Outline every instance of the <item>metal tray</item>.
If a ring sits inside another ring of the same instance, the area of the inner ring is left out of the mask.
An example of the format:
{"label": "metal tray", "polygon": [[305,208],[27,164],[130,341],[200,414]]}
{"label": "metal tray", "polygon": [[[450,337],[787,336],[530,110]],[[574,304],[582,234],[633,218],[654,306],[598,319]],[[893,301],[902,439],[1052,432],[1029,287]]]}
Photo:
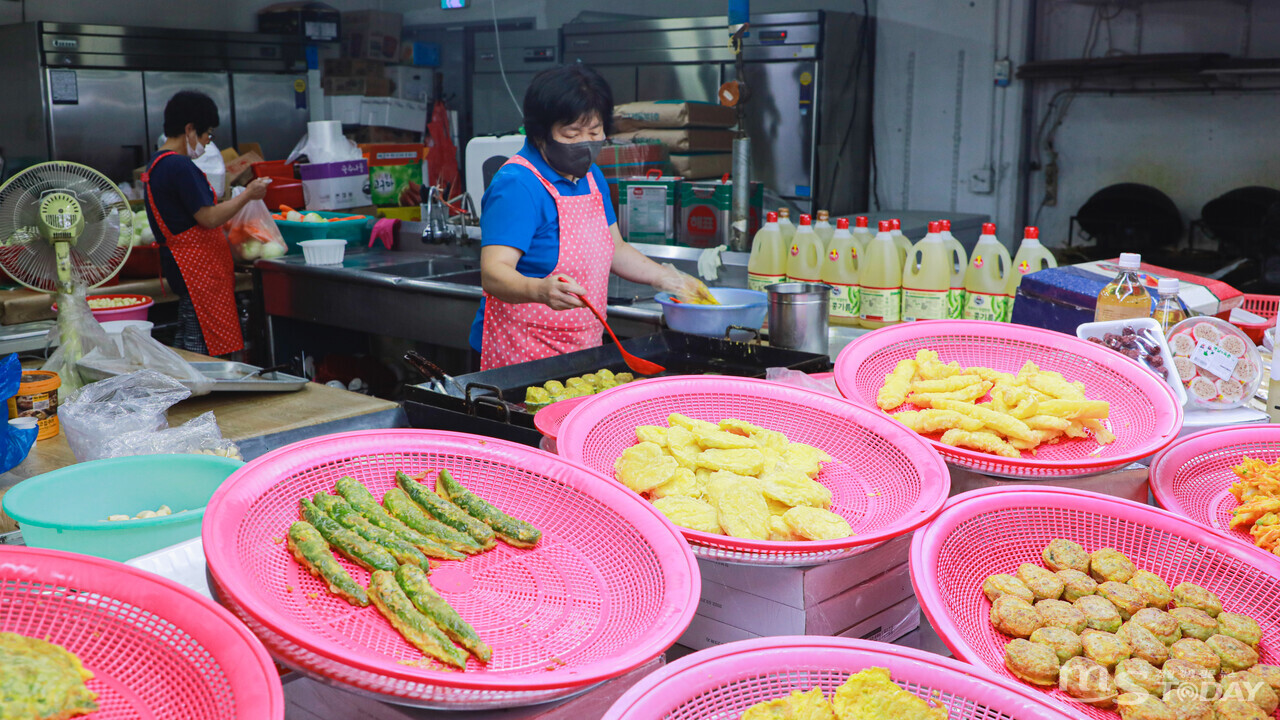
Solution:
{"label": "metal tray", "polygon": [[302,390],[309,381],[304,378],[278,372],[265,373],[248,379],[242,379],[247,375],[261,369],[257,366],[235,362],[192,362],[192,366],[203,375],[215,381],[213,392],[285,392]]}

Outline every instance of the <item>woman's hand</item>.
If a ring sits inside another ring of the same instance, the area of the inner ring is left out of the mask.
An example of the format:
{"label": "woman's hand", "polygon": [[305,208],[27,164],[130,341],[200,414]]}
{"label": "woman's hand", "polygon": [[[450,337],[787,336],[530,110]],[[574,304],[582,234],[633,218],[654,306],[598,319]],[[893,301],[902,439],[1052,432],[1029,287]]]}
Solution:
{"label": "woman's hand", "polygon": [[539,302],[559,311],[583,307],[584,305],[579,295],[583,295],[587,292],[578,283],[568,276],[555,273],[537,281],[537,290],[539,297]]}
{"label": "woman's hand", "polygon": [[255,179],[249,183],[244,194],[251,200],[261,200],[264,198],[271,180],[265,177]]}

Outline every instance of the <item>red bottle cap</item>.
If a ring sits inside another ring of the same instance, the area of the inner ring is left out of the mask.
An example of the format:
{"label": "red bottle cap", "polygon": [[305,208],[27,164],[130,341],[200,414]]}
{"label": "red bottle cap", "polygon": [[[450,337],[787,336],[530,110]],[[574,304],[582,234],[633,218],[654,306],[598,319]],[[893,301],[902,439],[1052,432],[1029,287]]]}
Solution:
{"label": "red bottle cap", "polygon": [[776,223],[778,220],[778,213],[771,211],[766,213],[766,222],[771,222]]}
{"label": "red bottle cap", "polygon": [[946,219],[938,221],[940,225],[940,230],[948,232],[951,230],[951,221]]}
{"label": "red bottle cap", "polygon": [[936,221],[932,221],[928,223],[928,233],[935,234],[939,233],[941,230],[941,226],[940,222]]}
{"label": "red bottle cap", "polygon": [[890,232],[891,228],[891,221],[879,221],[879,232]]}
{"label": "red bottle cap", "polygon": [[1027,226],[1024,230],[1024,238],[1035,239],[1039,239],[1039,231],[1037,227],[1031,226]]}
{"label": "red bottle cap", "polygon": [[[839,218],[837,221],[837,229],[849,229],[849,222],[848,218]],[[862,227],[866,227],[865,222],[866,218],[859,218],[863,223]]]}
{"label": "red bottle cap", "polygon": [[892,230],[901,230],[901,223],[899,219],[892,219],[889,221]]}
{"label": "red bottle cap", "polygon": [[855,219],[856,224],[855,227],[860,228],[868,228],[868,217],[864,216],[857,216]]}
{"label": "red bottle cap", "polygon": [[802,226],[811,225],[812,223],[811,216],[807,214],[801,214],[799,217],[799,225]]}
{"label": "red bottle cap", "polygon": [[994,235],[996,232],[996,225],[993,223],[984,223],[982,226],[982,234],[987,235]]}

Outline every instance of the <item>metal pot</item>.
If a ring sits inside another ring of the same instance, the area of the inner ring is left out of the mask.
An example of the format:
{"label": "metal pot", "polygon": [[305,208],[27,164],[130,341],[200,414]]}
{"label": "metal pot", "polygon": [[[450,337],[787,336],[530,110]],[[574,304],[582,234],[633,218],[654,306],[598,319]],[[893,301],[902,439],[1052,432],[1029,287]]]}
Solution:
{"label": "metal pot", "polygon": [[772,346],[822,354],[828,354],[828,319],[830,288],[826,284],[787,282],[767,286],[769,342]]}

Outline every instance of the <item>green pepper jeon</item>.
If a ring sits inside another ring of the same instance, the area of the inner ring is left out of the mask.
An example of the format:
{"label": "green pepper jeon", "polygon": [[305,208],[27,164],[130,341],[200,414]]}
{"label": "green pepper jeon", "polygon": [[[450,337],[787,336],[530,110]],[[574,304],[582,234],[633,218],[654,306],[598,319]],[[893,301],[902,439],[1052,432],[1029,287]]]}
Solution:
{"label": "green pepper jeon", "polygon": [[439,551],[439,545],[427,537],[409,527],[389,514],[377,501],[370,491],[361,483],[351,477],[342,477],[336,481],[336,490],[356,511],[372,524],[391,532],[405,541],[431,554]]}
{"label": "green pepper jeon", "polygon": [[333,556],[325,539],[315,527],[304,521],[297,521],[292,524],[287,534],[287,546],[298,562],[312,574],[326,583],[329,591],[353,605],[364,607],[369,605],[369,599],[364,587],[354,580]]}
{"label": "green pepper jeon", "polygon": [[323,492],[318,492],[313,497],[313,503],[340,524],[366,539],[383,547],[401,564],[414,564],[429,570],[429,560],[419,549],[388,530],[375,526],[361,515],[343,499]]}
{"label": "green pepper jeon", "polygon": [[[383,497],[383,506],[391,515],[414,530],[455,551],[468,554],[477,554],[483,551],[481,544],[469,535],[446,525],[428,516],[409,496],[404,490],[397,487],[388,490]],[[463,555],[459,554],[449,559],[461,559]]]}
{"label": "green pepper jeon", "polygon": [[490,526],[499,537],[512,546],[526,548],[536,545],[542,535],[541,531],[528,523],[509,516],[473,493],[455,480],[447,470],[441,470],[437,482],[437,492],[474,517]]}
{"label": "green pepper jeon", "polygon": [[465,648],[482,662],[488,663],[492,655],[492,649],[480,639],[473,627],[460,617],[457,613],[434,589],[430,584],[427,575],[416,567],[404,565],[395,571],[395,576],[401,588],[415,607],[450,638]]}
{"label": "green pepper jeon", "polygon": [[304,498],[300,500],[303,519],[316,528],[327,542],[352,561],[371,571],[376,570],[394,571],[399,564],[394,557],[384,548],[377,544],[367,540],[356,533],[344,527],[317,507],[311,500]]}
{"label": "green pepper jeon", "polygon": [[438,521],[457,530],[468,534],[480,543],[483,549],[489,549],[496,544],[494,530],[484,523],[474,518],[453,503],[435,494],[426,486],[401,472],[396,472],[397,485],[417,504]]}
{"label": "green pepper jeon", "polygon": [[414,607],[397,582],[393,573],[385,571],[375,571],[370,579],[369,594],[373,603],[392,625],[409,642],[426,654],[456,668],[465,669],[467,653],[455,646],[444,633]]}

